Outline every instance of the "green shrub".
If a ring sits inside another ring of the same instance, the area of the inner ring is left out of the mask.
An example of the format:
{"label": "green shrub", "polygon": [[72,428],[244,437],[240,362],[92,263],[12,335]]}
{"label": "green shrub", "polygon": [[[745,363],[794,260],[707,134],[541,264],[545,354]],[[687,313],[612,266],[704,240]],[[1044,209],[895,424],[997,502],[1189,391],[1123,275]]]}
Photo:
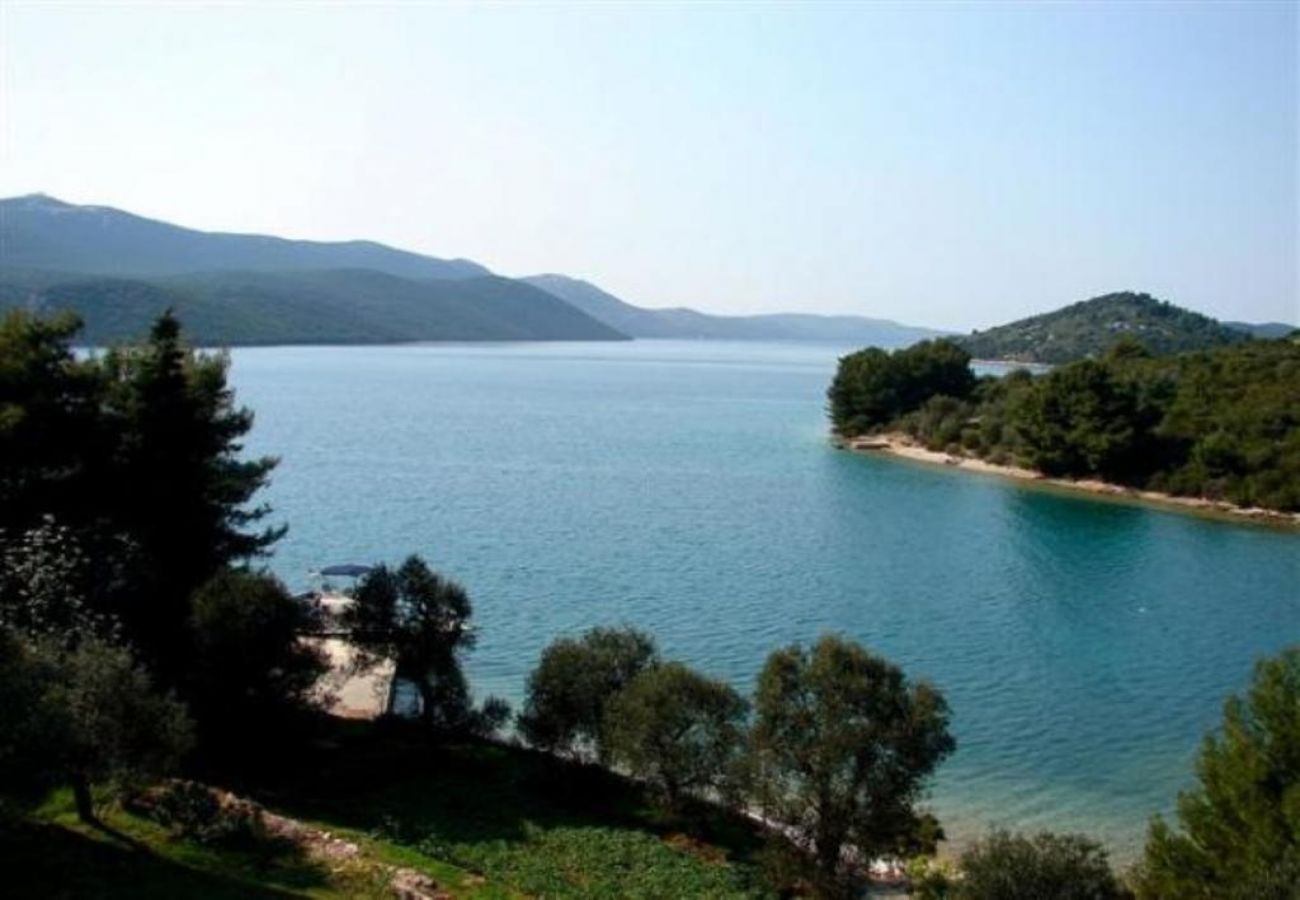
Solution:
{"label": "green shrub", "polygon": [[950,896],[963,900],[1116,900],[1128,896],[1109,866],[1106,853],[1098,843],[1084,836],[1043,832],[1030,836],[998,830],[979,841],[961,857],[961,877],[955,882]]}

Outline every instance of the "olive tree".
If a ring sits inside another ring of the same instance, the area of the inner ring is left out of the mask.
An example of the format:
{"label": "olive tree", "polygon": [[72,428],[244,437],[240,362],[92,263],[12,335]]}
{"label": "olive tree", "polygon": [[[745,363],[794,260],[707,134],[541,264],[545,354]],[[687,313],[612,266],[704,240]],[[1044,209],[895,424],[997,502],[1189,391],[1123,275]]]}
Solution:
{"label": "olive tree", "polygon": [[743,747],[747,703],[728,683],[709,678],[680,663],[672,662],[644,670],[610,700],[606,710],[604,734],[609,758],[648,782],[658,798],[670,810],[677,809],[688,794],[702,792],[729,793]]}
{"label": "olive tree", "polygon": [[1300,645],[1256,664],[1253,682],[1244,698],[1233,696],[1226,702],[1221,730],[1205,739],[1195,766],[1199,786],[1180,795],[1177,806],[1180,832],[1158,817],[1153,821],[1135,881],[1139,898],[1293,898],[1300,895]]}
{"label": "olive tree", "polygon": [[865,859],[924,850],[926,821],[915,809],[929,775],[956,746],[948,730],[950,712],[942,695],[926,682],[911,683],[899,668],[841,636],[823,636],[809,651],[798,644],[771,653],[760,675],[756,691],[751,765],[760,802],[788,831],[797,844],[812,854],[822,890],[834,890],[849,850]]}
{"label": "olive tree", "polygon": [[606,756],[603,735],[606,707],[612,698],[638,675],[658,662],[658,653],[652,636],[635,629],[596,627],[576,638],[567,637],[556,640],[545,649],[537,666],[528,679],[525,706],[517,722],[520,732],[529,743],[546,750],[584,755],[590,753],[602,759]]}
{"label": "olive tree", "polygon": [[48,638],[29,638],[8,630],[0,630],[0,765],[0,791],[11,797],[38,796],[42,790],[61,784],[72,786],[79,817],[84,821],[95,821],[91,790],[94,784],[117,782],[168,771],[191,746],[191,727],[182,705],[170,697],[157,693],[147,673],[133,661],[128,651],[97,638],[85,638],[70,648]]}

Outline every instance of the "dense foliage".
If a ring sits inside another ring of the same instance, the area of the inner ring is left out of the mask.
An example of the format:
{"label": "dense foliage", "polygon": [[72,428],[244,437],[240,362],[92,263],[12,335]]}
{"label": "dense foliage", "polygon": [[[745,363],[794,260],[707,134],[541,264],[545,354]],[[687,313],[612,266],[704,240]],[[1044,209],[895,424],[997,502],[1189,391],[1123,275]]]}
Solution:
{"label": "dense foliage", "polygon": [[823,892],[836,892],[845,868],[845,851],[850,848],[866,860],[934,849],[934,823],[915,809],[930,774],[956,747],[949,731],[949,711],[941,694],[926,682],[911,683],[900,669],[849,641],[828,634],[809,649],[794,645],[772,653],[763,668],[756,688],[752,767],[761,807],[789,828],[816,861],[816,879]]}
{"label": "dense foliage", "polygon": [[395,676],[413,683],[420,696],[420,717],[427,727],[444,731],[495,730],[509,714],[500,700],[491,699],[481,711],[473,708],[469,687],[461,667],[461,656],[473,648],[476,639],[470,623],[472,607],[467,593],[460,585],[431,570],[423,559],[413,554],[394,570],[381,563],[364,576],[342,618],[358,656],[358,668],[366,669],[387,661],[393,663]]}
{"label": "dense foliage", "polygon": [[0,813],[9,802],[37,799],[48,788],[66,783],[74,788],[79,816],[88,821],[95,819],[90,786],[97,783],[128,780],[141,775],[155,775],[172,768],[191,745],[191,726],[182,704],[155,691],[151,679],[124,648],[98,638],[86,638],[69,647],[49,638],[29,639],[11,630],[0,630]]}
{"label": "dense foliage", "polygon": [[962,855],[960,862],[960,878],[955,879],[944,896],[960,900],[1116,900],[1128,896],[1110,868],[1105,851],[1097,842],[1080,835],[1044,832],[1029,836],[998,830],[977,842]]}
{"label": "dense foliage", "polygon": [[208,741],[223,741],[242,732],[271,730],[286,717],[310,707],[313,689],[328,667],[321,652],[298,638],[311,629],[313,622],[308,607],[290,594],[279,580],[267,574],[238,569],[224,569],[197,590],[191,601],[190,628],[193,635],[193,654],[189,667],[186,693],[199,721],[206,726],[204,736]]}
{"label": "dense foliage", "polygon": [[155,771],[181,754],[193,713],[208,752],[220,745],[248,747],[231,725],[269,729],[285,724],[283,713],[302,707],[322,664],[299,644],[299,609],[275,581],[232,569],[265,552],[283,531],[258,525],[268,510],[251,502],[275,460],[244,457],[241,442],[253,419],[226,387],[227,358],[195,353],[183,343],[176,320],[162,315],[144,343],[97,355],[77,355],[70,349],[79,323],[68,316],[46,320],[15,312],[0,320],[0,619],[11,686],[28,686],[14,695],[7,713],[26,724],[12,727],[4,750],[7,783],[74,784],[81,813],[88,814],[90,785],[133,771]]}
{"label": "dense foliage", "polygon": [[577,638],[559,638],[545,649],[537,666],[528,679],[525,704],[517,724],[522,735],[532,744],[551,751],[604,758],[606,754],[604,732],[606,708],[615,695],[643,671],[658,664],[658,652],[652,636],[634,629],[596,627]]}
{"label": "dense foliage", "polygon": [[1177,811],[1182,830],[1174,830],[1161,817],[1153,821],[1137,881],[1139,897],[1164,899],[1255,898],[1259,900],[1288,900],[1300,894],[1300,647],[1293,647],[1276,657],[1259,662],[1247,696],[1227,700],[1221,732],[1207,736],[1197,761],[1198,787],[1179,796]]}
{"label": "dense foliage", "polygon": [[[183,345],[176,320],[161,316],[146,343],[91,357],[76,357],[69,347],[78,327],[75,318],[44,320],[15,312],[0,320],[0,529],[9,544],[47,521],[72,531],[83,555],[85,602],[121,623],[123,636],[165,686],[181,687],[191,657],[190,594],[224,567],[260,555],[284,532],[255,526],[269,510],[248,503],[265,482],[275,460],[243,457],[241,440],[252,424],[251,413],[236,406],[226,382],[228,361],[224,356],[197,354]],[[0,605],[10,605],[19,597],[13,587],[0,600]]]}
{"label": "dense foliage", "polygon": [[930,340],[891,353],[876,347],[866,348],[842,358],[828,394],[831,415],[837,430],[844,434],[857,434],[885,424],[916,408],[929,397],[939,395],[956,398],[965,398],[975,386],[975,378],[969,366],[970,356],[949,340]]}
{"label": "dense foliage", "polygon": [[1250,335],[1204,315],[1184,309],[1142,293],[1120,292],[1081,301],[1052,312],[1020,320],[956,339],[964,349],[977,359],[1057,364],[1104,355],[1121,336],[1133,336],[1158,355],[1216,348],[1246,341]]}
{"label": "dense foliage", "polygon": [[[1103,359],[1077,361],[1036,377],[1024,371],[980,378],[969,393],[954,392],[934,379],[911,378],[906,391],[893,388],[890,397],[906,393],[912,405],[900,413],[897,403],[886,408],[877,397],[848,391],[857,371],[856,354],[844,359],[830,391],[833,422],[840,434],[851,435],[872,431],[903,431],[932,449],[1023,465],[1057,477],[1102,479],[1128,486],[1283,510],[1300,510],[1300,341],[1254,341],[1210,351],[1155,358],[1133,340],[1121,340]],[[901,354],[870,354],[897,381],[911,369],[893,363]]]}
{"label": "dense foliage", "polygon": [[668,810],[677,808],[690,794],[734,795],[745,731],[747,704],[730,685],[703,675],[678,662],[671,662],[642,671],[608,703],[604,730],[611,760],[647,781]]}

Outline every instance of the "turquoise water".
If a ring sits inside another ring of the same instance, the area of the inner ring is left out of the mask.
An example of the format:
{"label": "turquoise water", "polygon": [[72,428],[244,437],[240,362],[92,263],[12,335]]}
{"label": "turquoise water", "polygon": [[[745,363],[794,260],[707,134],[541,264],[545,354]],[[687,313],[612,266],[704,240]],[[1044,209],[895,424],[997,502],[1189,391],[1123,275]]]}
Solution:
{"label": "turquoise water", "polygon": [[937,777],[931,805],[958,839],[991,824],[1087,830],[1127,856],[1153,812],[1170,809],[1202,734],[1217,722],[1223,696],[1247,683],[1252,659],[1300,639],[1300,535],[1055,494],[991,477],[835,451],[827,443],[823,393],[842,347],[637,341],[624,344],[490,345],[245,349],[234,352],[233,380],[240,399],[258,413],[249,448],[283,457],[268,498],[291,527],[271,566],[294,587],[311,567],[335,562],[393,560],[416,551],[470,588],[482,636],[468,666],[477,690],[517,699],[541,648],[557,635],[600,623],[633,623],[657,633],[664,650],[747,689],[770,649],[831,630],[844,632],[939,685],[952,703],[959,749]]}

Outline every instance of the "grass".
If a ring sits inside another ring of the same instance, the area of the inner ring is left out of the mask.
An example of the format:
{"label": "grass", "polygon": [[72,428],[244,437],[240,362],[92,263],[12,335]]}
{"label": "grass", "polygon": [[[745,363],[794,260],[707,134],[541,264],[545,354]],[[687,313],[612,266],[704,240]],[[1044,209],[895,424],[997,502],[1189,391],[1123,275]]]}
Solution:
{"label": "grass", "polygon": [[[247,792],[277,812],[370,836],[380,853],[401,852],[393,861],[428,869],[430,863],[448,865],[487,879],[476,888],[480,896],[611,897],[738,897],[759,894],[753,858],[760,841],[750,823],[706,806],[688,811],[689,823],[655,814],[638,785],[603,770],[562,761],[538,752],[484,742],[432,743],[410,729],[356,728],[344,731],[300,761],[291,777],[248,786]],[[684,837],[686,825],[699,840]]]}
{"label": "grass", "polygon": [[5,896],[55,898],[114,897],[165,898],[190,897],[234,898],[327,897],[356,896],[355,886],[336,882],[328,871],[284,847],[272,853],[218,849],[172,839],[161,826],[114,808],[101,811],[102,827],[91,827],[78,821],[68,792],[59,792],[25,820],[0,830],[0,865],[5,873]]}
{"label": "grass", "polygon": [[293,763],[257,774],[208,778],[275,810],[360,844],[366,863],[329,867],[281,845],[253,852],[216,848],[179,840],[151,821],[116,808],[104,810],[102,829],[78,823],[68,794],[58,793],[19,826],[0,833],[0,863],[6,871],[4,896],[17,898],[336,897],[385,896],[376,863],[420,869],[451,895],[476,900],[525,897],[614,898],[742,897],[760,895],[754,857],[760,841],[749,822],[705,806],[685,812],[687,820],[657,815],[636,784],[600,769],[566,762],[530,750],[477,741],[435,744],[415,730],[345,723],[335,726],[328,738],[293,756]]}

